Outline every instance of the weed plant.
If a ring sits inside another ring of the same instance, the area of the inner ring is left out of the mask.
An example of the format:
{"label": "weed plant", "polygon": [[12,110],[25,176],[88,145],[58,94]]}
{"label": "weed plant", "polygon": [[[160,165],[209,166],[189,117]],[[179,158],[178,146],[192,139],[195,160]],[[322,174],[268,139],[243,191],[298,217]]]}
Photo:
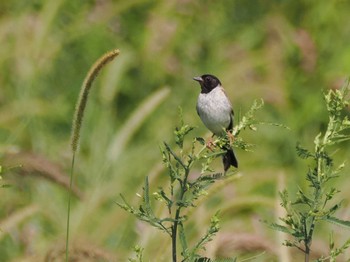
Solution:
{"label": "weed plant", "polygon": [[[187,240],[186,223],[189,219],[188,215],[188,208],[196,208],[196,202],[202,197],[207,194],[207,189],[216,181],[220,179],[226,179],[237,172],[225,173],[214,173],[210,166],[211,162],[225,153],[220,149],[222,144],[227,144],[229,141],[228,137],[218,137],[213,143],[218,146],[214,151],[208,150],[204,139],[200,137],[196,137],[190,141],[189,135],[193,131],[193,127],[184,123],[181,111],[180,109],[180,126],[176,128],[174,132],[175,148],[170,147],[165,141],[161,147],[162,160],[167,169],[168,184],[167,187],[161,187],[155,192],[150,192],[148,177],[146,177],[141,198],[141,204],[137,207],[132,207],[121,193],[122,203],[117,204],[122,208],[133,215],[138,219],[147,223],[168,235],[171,240],[172,251],[171,256],[173,262],[177,262],[178,250],[179,245],[181,248],[182,261],[204,261],[199,252],[200,250],[205,249],[205,245],[212,240],[215,235],[219,230],[219,211],[214,214],[210,220],[210,224],[205,234],[194,244],[190,245]],[[234,140],[231,146],[240,148],[247,151],[252,145],[244,141],[239,135],[241,131],[247,129],[256,130],[255,125],[259,123],[255,118],[255,113],[264,103],[255,101],[251,108],[236,125],[233,131]],[[167,216],[156,216],[154,209],[154,205],[152,199],[159,205],[165,205],[167,210]],[[193,179],[189,178],[190,173],[193,172],[193,166],[202,164],[201,174],[197,178]],[[142,250],[139,246],[136,250],[138,261],[142,261]],[[233,257],[230,261],[236,261]]]}
{"label": "weed plant", "polygon": [[[292,238],[285,240],[284,244],[289,247],[295,247],[305,254],[305,262],[310,261],[310,256],[312,249],[312,243],[315,231],[319,226],[319,222],[323,221],[339,225],[350,229],[350,221],[343,220],[336,217],[335,213],[341,208],[342,200],[338,200],[335,196],[340,192],[337,188],[332,186],[330,182],[340,176],[345,164],[335,165],[334,156],[338,146],[346,141],[350,140],[350,121],[345,111],[349,105],[348,84],[341,89],[331,90],[324,94],[324,100],[327,108],[328,116],[328,124],[325,132],[319,133],[314,140],[314,150],[307,149],[298,144],[296,148],[298,156],[304,160],[311,160],[311,165],[307,168],[306,177],[308,184],[308,189],[299,188],[296,199],[291,199],[287,190],[280,192],[281,202],[282,207],[286,210],[286,216],[281,218],[282,224],[274,224],[270,225],[275,229],[286,233]],[[318,258],[317,261],[333,261],[350,246],[350,238],[341,247],[335,247],[333,237],[331,232],[330,237],[329,246],[330,252],[328,256]]]}

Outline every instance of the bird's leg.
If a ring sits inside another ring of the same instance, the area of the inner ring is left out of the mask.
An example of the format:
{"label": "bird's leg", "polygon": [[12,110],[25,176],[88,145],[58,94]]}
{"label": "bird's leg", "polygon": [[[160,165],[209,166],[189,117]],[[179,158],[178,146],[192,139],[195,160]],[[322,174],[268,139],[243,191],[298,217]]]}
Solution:
{"label": "bird's leg", "polygon": [[230,145],[234,142],[235,138],[233,134],[232,135],[231,131],[227,130],[227,132],[226,130],[227,136],[229,140]]}
{"label": "bird's leg", "polygon": [[215,146],[213,139],[214,135],[214,133],[208,140],[206,144],[206,146],[209,150],[213,151],[213,147]]}

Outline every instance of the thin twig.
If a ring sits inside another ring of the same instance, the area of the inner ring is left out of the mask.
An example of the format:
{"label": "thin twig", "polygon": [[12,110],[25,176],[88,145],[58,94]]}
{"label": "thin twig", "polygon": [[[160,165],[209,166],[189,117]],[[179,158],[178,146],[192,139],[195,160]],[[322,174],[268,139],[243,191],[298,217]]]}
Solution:
{"label": "thin twig", "polygon": [[69,256],[69,237],[70,219],[70,212],[72,192],[73,178],[74,170],[75,156],[75,152],[73,152],[72,158],[71,169],[70,178],[70,182],[68,198],[67,217],[66,237],[66,262],[68,262]]}

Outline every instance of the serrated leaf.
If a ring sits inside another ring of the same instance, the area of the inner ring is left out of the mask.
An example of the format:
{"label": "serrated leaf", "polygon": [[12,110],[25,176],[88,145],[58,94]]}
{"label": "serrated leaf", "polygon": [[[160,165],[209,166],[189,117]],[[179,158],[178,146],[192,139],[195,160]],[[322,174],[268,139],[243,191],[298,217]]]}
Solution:
{"label": "serrated leaf", "polygon": [[182,248],[184,254],[187,255],[188,249],[188,247],[185,233],[184,228],[182,223],[179,223],[179,237]]}
{"label": "serrated leaf", "polygon": [[297,143],[296,148],[297,154],[300,158],[305,159],[312,157],[314,157],[314,155],[308,150],[302,147],[301,147],[300,143]]}
{"label": "serrated leaf", "polygon": [[337,225],[345,227],[349,229],[350,229],[350,221],[344,220],[342,220],[338,218],[330,216],[326,216],[328,217],[324,217],[323,220],[330,222]]}
{"label": "serrated leaf", "polygon": [[269,226],[270,227],[275,230],[286,233],[292,235],[294,234],[294,231],[287,227],[279,224],[273,223],[272,224],[268,224]]}
{"label": "serrated leaf", "polygon": [[298,196],[298,197],[296,201],[292,203],[295,204],[305,204],[310,206],[312,205],[314,201],[303,192],[301,188],[299,188],[298,193],[297,192]]}
{"label": "serrated leaf", "polygon": [[133,209],[131,205],[129,204],[128,203],[125,198],[121,193],[120,196],[122,199],[124,203],[125,204],[123,204],[116,202],[117,205],[123,209],[129,212]]}
{"label": "serrated leaf", "polygon": [[143,192],[143,199],[145,206],[144,205],[145,211],[149,214],[153,214],[152,209],[150,203],[149,186],[148,176],[146,176],[145,180],[145,184]]}
{"label": "serrated leaf", "polygon": [[332,214],[341,207],[342,202],[341,202],[339,203],[338,203],[331,207],[328,212],[330,213],[328,214]]}

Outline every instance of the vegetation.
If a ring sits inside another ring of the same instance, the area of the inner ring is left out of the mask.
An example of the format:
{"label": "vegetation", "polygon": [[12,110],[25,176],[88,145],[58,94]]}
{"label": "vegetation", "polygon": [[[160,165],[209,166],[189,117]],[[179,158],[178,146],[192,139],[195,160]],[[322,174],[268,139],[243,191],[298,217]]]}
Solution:
{"label": "vegetation", "polygon": [[[157,148],[165,141],[171,150],[178,148],[172,134],[177,121],[177,107],[182,107],[184,122],[196,127],[188,136],[206,138],[210,136],[194,110],[199,89],[192,77],[208,72],[220,78],[234,107],[237,127],[254,100],[263,98],[266,106],[255,114],[258,120],[285,124],[290,130],[263,125],[258,132],[245,131],[239,137],[256,145],[253,152],[235,149],[241,165],[234,179],[217,180],[206,189],[207,195],[196,203],[196,209],[189,209],[186,240],[190,248],[206,233],[212,217],[219,209],[220,230],[199,254],[214,259],[237,257],[237,262],[254,257],[254,261],[301,261],[306,254],[282,245],[285,240],[295,241],[287,236],[290,231],[276,232],[260,220],[288,227],[278,218],[286,218],[286,211],[280,205],[280,193],[287,189],[289,201],[293,201],[303,192],[309,198],[310,180],[305,179],[305,163],[313,167],[315,156],[302,161],[294,149],[300,143],[299,151],[316,155],[314,138],[319,133],[325,134],[329,123],[328,112],[321,93],[340,89],[350,70],[349,1],[336,0],[311,2],[306,0],[238,1],[111,1],[107,0],[91,1],[1,1],[0,6],[0,149],[1,181],[0,216],[0,261],[62,261],[65,256],[66,221],[71,159],[70,145],[71,121],[81,85],[91,65],[107,51],[119,48],[121,52],[117,59],[104,68],[96,79],[86,109],[74,171],[70,219],[70,258],[79,261],[124,261],[133,256],[133,247],[137,245],[136,259],[147,261],[155,257],[160,261],[168,261],[172,243],[168,236],[120,209],[114,202],[121,204],[120,193],[132,207],[141,203],[147,176],[150,193],[158,192],[158,187],[169,190],[168,170],[160,161],[162,155]],[[320,219],[312,236],[310,259],[330,259],[330,253],[340,262],[350,258],[347,248],[349,231]],[[327,189],[336,188],[332,204],[343,199],[341,207],[330,214],[336,224],[349,220],[348,210],[350,195],[346,181],[350,166],[345,164],[339,177],[327,181]],[[327,146],[326,153],[332,159],[332,171],[348,159],[350,149],[348,140],[339,144]],[[155,216],[160,217],[168,210],[157,203],[153,207]],[[192,166],[193,178],[199,177],[202,167],[199,163]],[[209,168],[221,170],[221,160],[213,159]],[[301,205],[303,214],[314,215],[306,212],[308,205]],[[350,113],[346,105],[342,111],[342,117]]]}
{"label": "vegetation", "polygon": [[[334,91],[330,90],[325,96],[325,100],[329,116],[329,120],[326,131],[317,135],[314,141],[315,147],[313,152],[303,148],[298,144],[297,149],[298,155],[303,159],[312,159],[313,163],[307,170],[306,180],[309,184],[309,190],[299,189],[297,193],[297,197],[293,202],[289,198],[287,189],[280,193],[282,201],[281,205],[286,211],[286,216],[280,219],[287,225],[272,224],[272,227],[288,234],[291,236],[291,240],[287,239],[285,242],[285,246],[295,247],[302,251],[305,255],[305,261],[308,262],[310,259],[311,248],[315,231],[320,221],[325,221],[350,228],[350,221],[340,219],[334,216],[335,213],[341,206],[342,201],[330,204],[339,191],[336,187],[329,187],[329,183],[334,179],[340,176],[344,167],[344,162],[335,168],[334,161],[328,148],[350,140],[350,122],[348,116],[343,116],[343,111],[349,104],[349,98],[347,97],[349,90],[347,85],[343,89]],[[330,255],[321,257],[316,261],[333,261],[350,246],[350,237],[341,248],[336,248],[331,234],[330,243]]]}
{"label": "vegetation", "polygon": [[[137,217],[140,221],[144,221],[167,234],[171,239],[172,252],[171,253],[172,261],[177,262],[177,251],[178,241],[181,245],[181,249],[182,261],[196,261],[203,258],[198,252],[205,248],[205,245],[212,240],[215,235],[219,230],[219,220],[218,215],[219,211],[211,218],[209,227],[204,235],[197,242],[193,247],[189,247],[187,240],[187,234],[188,228],[184,227],[188,222],[189,217],[188,212],[184,216],[184,210],[196,207],[197,202],[206,195],[209,187],[218,180],[230,178],[233,175],[229,173],[207,173],[215,171],[210,168],[210,163],[215,159],[222,156],[225,152],[221,150],[220,144],[226,144],[230,143],[228,137],[219,137],[213,142],[217,150],[208,149],[204,139],[200,137],[194,137],[188,153],[184,149],[184,143],[186,138],[194,128],[184,123],[182,118],[180,127],[175,128],[175,141],[178,148],[179,152],[174,151],[165,141],[161,150],[164,164],[168,170],[168,176],[169,182],[167,186],[168,190],[161,187],[152,194],[159,203],[163,202],[167,210],[165,217],[157,217],[151,204],[151,196],[149,188],[149,182],[147,176],[144,184],[141,205],[137,208],[132,207],[121,194],[124,203],[117,203],[120,207]],[[262,105],[255,102],[248,112],[236,126],[232,134],[235,139],[232,144],[237,147],[246,150],[249,145],[238,136],[242,130],[249,128],[254,130],[257,122],[254,118],[254,114]],[[196,178],[190,180],[190,177],[193,167],[197,162],[202,162],[202,167],[200,175]],[[196,148],[199,143],[200,149]]]}

